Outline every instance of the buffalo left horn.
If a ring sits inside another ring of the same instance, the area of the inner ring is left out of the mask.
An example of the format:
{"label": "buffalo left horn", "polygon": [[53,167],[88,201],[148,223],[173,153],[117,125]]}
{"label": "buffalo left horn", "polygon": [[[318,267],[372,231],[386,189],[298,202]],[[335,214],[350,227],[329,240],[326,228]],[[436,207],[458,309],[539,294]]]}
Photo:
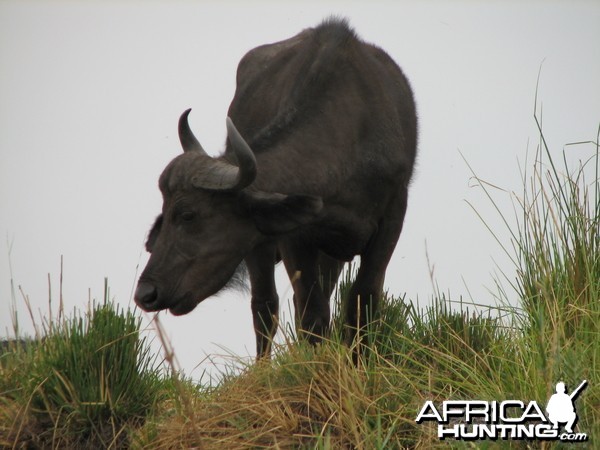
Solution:
{"label": "buffalo left horn", "polygon": [[196,151],[201,153],[207,156],[207,154],[189,127],[188,118],[191,108],[183,112],[179,119],[178,128],[178,133],[181,144],[184,152],[191,152]]}
{"label": "buffalo left horn", "polygon": [[256,177],[257,172],[255,156],[250,147],[240,134],[230,118],[228,117],[226,122],[228,137],[232,150],[236,157],[238,165],[231,164],[222,158],[212,158],[204,153],[207,157],[202,166],[197,168],[194,175],[191,180],[194,187],[203,189],[214,190],[221,190],[238,191],[246,187],[252,183]]}

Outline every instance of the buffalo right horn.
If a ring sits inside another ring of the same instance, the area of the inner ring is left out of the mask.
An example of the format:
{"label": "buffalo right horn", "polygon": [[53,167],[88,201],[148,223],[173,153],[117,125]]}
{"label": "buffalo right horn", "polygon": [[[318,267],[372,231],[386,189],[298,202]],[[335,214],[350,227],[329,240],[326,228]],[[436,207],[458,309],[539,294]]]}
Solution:
{"label": "buffalo right horn", "polygon": [[[204,153],[207,157],[202,159],[202,164],[195,168],[195,172],[192,178],[192,185],[198,188],[212,190],[238,191],[250,185],[255,179],[257,174],[256,161],[254,154],[250,147],[240,134],[230,118],[228,117],[226,122],[228,139],[235,158],[237,161],[237,165],[231,163],[222,158],[212,158]],[[182,122],[188,123],[186,119],[188,111],[182,116]]]}
{"label": "buffalo right horn", "polygon": [[226,123],[228,138],[238,162],[239,170],[236,179],[235,186],[232,187],[232,190],[239,190],[249,185],[255,180],[257,173],[255,155],[250,147],[238,131],[230,117],[227,117]]}
{"label": "buffalo right horn", "polygon": [[203,154],[208,155],[207,154],[189,127],[188,118],[191,108],[183,112],[179,119],[178,128],[178,132],[180,141],[184,152],[195,151],[199,152]]}

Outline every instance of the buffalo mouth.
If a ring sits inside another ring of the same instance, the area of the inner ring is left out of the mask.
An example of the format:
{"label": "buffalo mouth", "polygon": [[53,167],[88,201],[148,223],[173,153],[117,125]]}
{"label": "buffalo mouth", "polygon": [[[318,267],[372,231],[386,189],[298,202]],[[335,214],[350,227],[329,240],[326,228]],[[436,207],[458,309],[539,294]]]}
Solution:
{"label": "buffalo mouth", "polygon": [[143,280],[139,280],[138,284],[135,292],[134,299],[137,305],[143,310],[147,312],[162,310],[161,306],[160,301],[158,297],[158,293],[157,289],[155,285],[149,282]]}
{"label": "buffalo mouth", "polygon": [[176,302],[173,303],[172,306],[168,307],[169,312],[175,316],[179,316],[184,315],[192,311],[196,307],[199,302],[195,301],[193,296],[191,293],[187,293],[187,294]]}
{"label": "buffalo mouth", "polygon": [[168,309],[173,315],[177,316],[186,314],[193,310],[199,302],[194,300],[196,299],[190,291],[178,298],[172,298],[168,301],[161,297],[155,285],[146,281],[139,281],[135,294],[135,302],[141,309],[147,312],[154,312]]}

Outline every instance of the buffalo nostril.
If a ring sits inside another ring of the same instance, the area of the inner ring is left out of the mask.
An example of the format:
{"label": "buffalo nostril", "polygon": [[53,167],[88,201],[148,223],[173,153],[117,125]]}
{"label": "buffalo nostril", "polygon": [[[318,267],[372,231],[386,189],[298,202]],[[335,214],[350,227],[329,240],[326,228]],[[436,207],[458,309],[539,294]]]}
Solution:
{"label": "buffalo nostril", "polygon": [[140,281],[136,289],[135,294],[135,301],[142,309],[147,310],[152,310],[156,309],[157,303],[157,290],[152,284],[145,282]]}

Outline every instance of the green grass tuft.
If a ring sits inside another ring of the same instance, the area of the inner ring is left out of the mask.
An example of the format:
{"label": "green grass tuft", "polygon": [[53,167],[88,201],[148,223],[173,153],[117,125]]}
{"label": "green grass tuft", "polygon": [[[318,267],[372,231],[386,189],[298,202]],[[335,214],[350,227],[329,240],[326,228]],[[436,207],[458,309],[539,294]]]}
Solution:
{"label": "green grass tuft", "polygon": [[89,312],[83,316],[76,311],[69,320],[52,323],[46,336],[38,341],[31,341],[29,346],[18,345],[2,356],[0,390],[4,390],[3,400],[0,404],[0,416],[8,420],[0,422],[0,445],[10,441],[43,448],[115,448],[128,446],[127,429],[141,425],[160,395],[161,381],[145,339],[139,336],[140,318],[129,311],[124,311],[107,300],[104,304],[94,304]]}

